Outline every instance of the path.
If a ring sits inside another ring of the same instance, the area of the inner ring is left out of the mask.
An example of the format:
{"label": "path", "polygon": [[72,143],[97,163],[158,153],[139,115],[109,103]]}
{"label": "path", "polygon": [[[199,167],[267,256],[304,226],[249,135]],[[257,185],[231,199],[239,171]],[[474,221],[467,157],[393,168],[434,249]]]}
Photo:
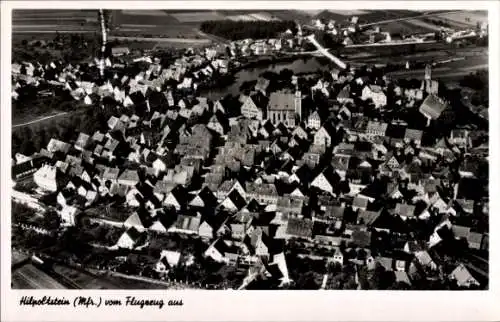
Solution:
{"label": "path", "polygon": [[64,115],[68,113],[69,112],[62,112],[57,114],[45,117],[40,118],[32,121],[20,124],[13,125],[12,128],[13,128],[30,125],[33,124],[46,120],[56,117]]}

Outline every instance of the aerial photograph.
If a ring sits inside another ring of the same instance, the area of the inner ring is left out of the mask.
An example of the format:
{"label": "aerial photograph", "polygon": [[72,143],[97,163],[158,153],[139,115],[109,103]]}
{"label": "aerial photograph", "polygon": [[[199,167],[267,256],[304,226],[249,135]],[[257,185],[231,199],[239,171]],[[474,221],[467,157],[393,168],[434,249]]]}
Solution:
{"label": "aerial photograph", "polygon": [[489,156],[488,11],[451,10],[192,10],[16,9],[12,12],[11,127],[11,289],[297,290],[489,290]]}

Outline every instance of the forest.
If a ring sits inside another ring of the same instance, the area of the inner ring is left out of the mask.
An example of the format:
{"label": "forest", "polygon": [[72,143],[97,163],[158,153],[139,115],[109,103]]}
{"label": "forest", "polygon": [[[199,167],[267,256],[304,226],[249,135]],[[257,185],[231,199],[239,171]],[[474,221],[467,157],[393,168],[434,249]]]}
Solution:
{"label": "forest", "polygon": [[293,32],[296,27],[295,21],[236,21],[224,20],[222,21],[206,21],[202,23],[200,27],[201,31],[228,39],[233,40],[237,40],[250,38],[255,39],[260,39],[273,38],[289,29]]}

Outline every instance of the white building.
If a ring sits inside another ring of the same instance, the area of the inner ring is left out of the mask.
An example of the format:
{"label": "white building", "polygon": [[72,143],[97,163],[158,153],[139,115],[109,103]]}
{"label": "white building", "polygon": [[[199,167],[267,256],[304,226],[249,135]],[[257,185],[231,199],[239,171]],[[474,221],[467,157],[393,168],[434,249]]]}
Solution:
{"label": "white building", "polygon": [[34,181],[41,189],[53,192],[57,191],[57,169],[55,166],[45,165],[38,170],[34,173],[33,178],[34,176]]}

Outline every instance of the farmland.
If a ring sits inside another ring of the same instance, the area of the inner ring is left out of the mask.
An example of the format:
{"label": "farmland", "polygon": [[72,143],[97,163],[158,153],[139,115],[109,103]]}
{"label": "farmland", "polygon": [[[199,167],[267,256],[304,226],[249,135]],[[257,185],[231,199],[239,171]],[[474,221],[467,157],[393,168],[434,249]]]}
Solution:
{"label": "farmland", "polygon": [[438,18],[447,22],[450,24],[460,28],[473,27],[478,23],[488,22],[488,13],[485,11],[462,11],[464,12],[449,13],[437,16],[436,18]]}
{"label": "farmland", "polygon": [[12,14],[12,28],[14,33],[39,33],[45,31],[49,33],[56,32],[89,32],[98,30],[97,12],[90,10],[14,10]]}

